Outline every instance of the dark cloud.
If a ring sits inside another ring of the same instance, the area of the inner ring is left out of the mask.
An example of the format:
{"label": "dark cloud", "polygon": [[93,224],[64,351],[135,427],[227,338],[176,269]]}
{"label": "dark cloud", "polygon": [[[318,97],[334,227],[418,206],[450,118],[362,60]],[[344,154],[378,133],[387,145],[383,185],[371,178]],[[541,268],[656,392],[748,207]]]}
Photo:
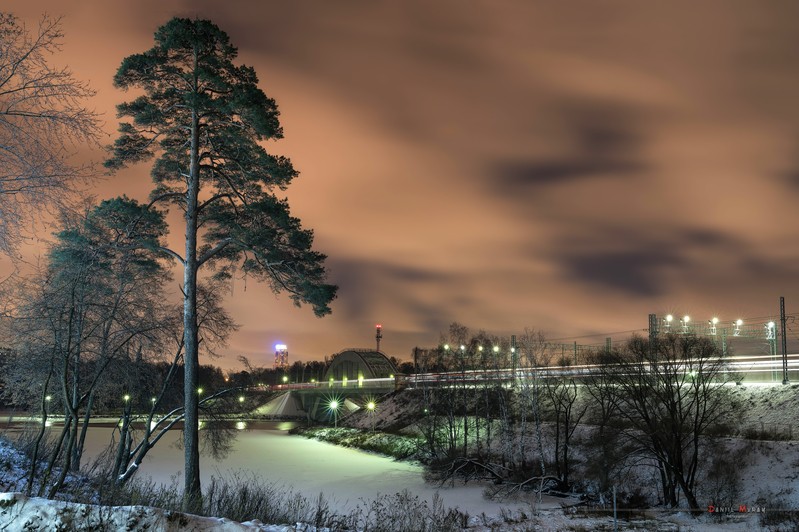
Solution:
{"label": "dark cloud", "polygon": [[426,306],[414,298],[414,290],[420,285],[428,285],[445,283],[449,276],[426,269],[378,262],[337,258],[330,258],[327,262],[330,272],[331,281],[339,286],[339,299],[334,303],[336,311],[344,313],[346,317],[353,318],[376,314],[379,307],[387,301],[400,302],[414,309],[413,313],[423,322],[435,323],[440,311]]}
{"label": "dark cloud", "polygon": [[590,283],[611,291],[619,291],[635,297],[653,297],[664,294],[668,289],[661,281],[665,269],[686,266],[686,261],[677,250],[665,248],[648,249],[631,249],[620,251],[600,251],[566,254],[559,259],[567,277],[573,281]]}
{"label": "dark cloud", "polygon": [[570,250],[557,256],[558,262],[568,278],[593,284],[611,292],[620,292],[640,298],[652,298],[664,295],[674,288],[667,281],[669,274],[676,272],[691,272],[703,267],[719,267],[715,265],[703,266],[704,262],[701,258],[727,257],[724,266],[726,270],[741,262],[749,252],[744,244],[732,235],[717,230],[695,227],[679,229],[667,234],[648,233],[634,228],[593,227],[583,233],[566,239],[565,249]]}
{"label": "dark cloud", "polygon": [[738,239],[729,234],[720,231],[700,228],[692,228],[680,232],[680,236],[685,239],[689,246],[712,247],[723,247],[727,249],[732,249],[733,247],[741,244]]}
{"label": "dark cloud", "polygon": [[499,163],[493,172],[497,177],[503,189],[515,194],[519,192],[519,187],[529,186],[534,187],[563,184],[578,180],[611,175],[615,177],[625,176],[642,170],[643,166],[636,163],[619,162],[598,160],[581,162],[569,159],[560,160],[541,160],[515,161]]}
{"label": "dark cloud", "polygon": [[642,154],[645,136],[640,114],[630,107],[615,102],[599,101],[588,98],[580,100],[573,98],[556,106],[560,110],[554,117],[547,116],[565,131],[559,146],[553,146],[552,151],[564,153],[559,157],[545,156],[514,159],[496,162],[489,172],[498,178],[500,185],[504,190],[514,193],[520,187],[535,187],[565,184],[575,181],[600,177],[609,178],[627,178],[634,174],[639,174],[649,169]]}

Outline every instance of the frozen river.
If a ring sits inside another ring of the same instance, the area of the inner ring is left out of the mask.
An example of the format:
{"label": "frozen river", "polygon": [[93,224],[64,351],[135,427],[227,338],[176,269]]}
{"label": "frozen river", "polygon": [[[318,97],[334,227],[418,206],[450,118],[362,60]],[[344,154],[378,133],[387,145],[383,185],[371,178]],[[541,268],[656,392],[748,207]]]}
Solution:
{"label": "frozen river", "polygon": [[[312,499],[322,492],[335,510],[343,511],[356,507],[361,499],[370,500],[378,494],[391,494],[407,490],[430,503],[434,493],[438,492],[446,506],[456,507],[471,514],[498,514],[501,506],[522,507],[526,505],[502,505],[483,499],[481,486],[473,484],[453,488],[432,486],[424,482],[422,467],[357,450],[345,448],[288,434],[291,423],[259,423],[251,429],[239,432],[227,457],[218,461],[208,456],[201,456],[202,485],[207,485],[211,477],[228,477],[233,473],[253,474],[264,481],[283,485]],[[163,440],[150,452],[139,473],[160,483],[169,484],[176,478],[182,487],[183,452],[175,444],[182,433],[174,430],[169,441]],[[110,440],[111,428],[97,427],[90,431],[91,437],[86,450],[88,456],[95,456]]]}

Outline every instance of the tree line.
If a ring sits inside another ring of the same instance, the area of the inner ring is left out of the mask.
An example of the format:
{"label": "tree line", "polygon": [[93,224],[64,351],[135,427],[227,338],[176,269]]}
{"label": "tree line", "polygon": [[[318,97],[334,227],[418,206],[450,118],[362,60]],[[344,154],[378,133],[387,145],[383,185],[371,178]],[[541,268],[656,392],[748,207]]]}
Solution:
{"label": "tree line", "polygon": [[[702,480],[712,466],[712,443],[709,436],[723,429],[732,408],[727,384],[735,380],[727,368],[729,357],[713,339],[676,334],[646,338],[634,337],[618,346],[588,352],[580,364],[597,364],[591,373],[571,367],[573,361],[552,348],[542,333],[530,329],[521,334],[515,352],[507,338],[494,337],[482,331],[475,334],[456,322],[438,347],[422,351],[419,362],[423,370],[431,366],[457,374],[444,386],[420,383],[421,406],[417,421],[431,465],[431,477],[441,482],[460,477],[493,480],[496,495],[509,496],[521,490],[567,492],[576,489],[600,494],[609,500],[611,488],[633,470],[648,471],[657,481],[658,503],[675,508],[683,497],[691,509],[698,512]],[[482,374],[480,382],[468,379],[469,371]],[[575,439],[579,439],[581,452],[575,455]],[[510,377],[509,368],[516,368],[515,377]]]}

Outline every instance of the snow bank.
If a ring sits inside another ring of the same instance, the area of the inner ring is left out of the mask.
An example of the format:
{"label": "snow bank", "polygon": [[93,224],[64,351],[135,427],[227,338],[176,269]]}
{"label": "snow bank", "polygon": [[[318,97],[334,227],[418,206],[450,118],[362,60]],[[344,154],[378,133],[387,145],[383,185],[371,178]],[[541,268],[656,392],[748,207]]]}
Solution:
{"label": "snow bank", "polygon": [[0,493],[0,527],[4,530],[68,530],[73,531],[150,530],[169,531],[190,530],[199,532],[206,531],[233,532],[247,531],[274,532],[300,531],[313,532],[316,528],[299,524],[295,526],[281,525],[266,525],[256,521],[238,523],[222,518],[204,517],[142,506],[126,506],[112,507],[82,504],[37,498],[30,498],[20,493]]}

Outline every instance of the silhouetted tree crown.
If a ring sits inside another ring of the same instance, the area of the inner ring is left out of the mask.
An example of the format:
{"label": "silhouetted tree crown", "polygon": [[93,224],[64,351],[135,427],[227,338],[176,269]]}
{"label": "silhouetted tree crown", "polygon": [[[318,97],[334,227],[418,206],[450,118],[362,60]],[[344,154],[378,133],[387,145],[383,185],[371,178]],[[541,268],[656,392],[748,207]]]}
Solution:
{"label": "silhouetted tree crown", "polygon": [[[288,291],[295,304],[310,303],[319,317],[328,313],[337,288],[325,282],[324,255],[312,250],[313,232],[302,228],[298,219],[290,216],[288,202],[273,195],[274,188],[283,190],[297,174],[288,158],[269,154],[259,142],[283,137],[276,103],[257,87],[258,79],[252,67],[233,65],[237,52],[226,34],[210,21],[174,18],[155,33],[156,45],[148,51],[125,58],[114,78],[116,87],[143,89],[145,94],[118,106],[119,117],[131,120],[121,122],[111,158],[104,163],[112,170],[155,157],[151,173],[156,186],[151,194],[151,200],[170,202],[187,211],[192,194],[203,193],[196,206],[199,223],[203,229],[204,244],[198,248],[198,267],[211,260],[218,268],[218,275],[229,275],[228,266],[220,266],[220,260],[240,261],[243,271],[267,281],[275,291]],[[194,153],[199,189],[191,190],[192,157]]]}

